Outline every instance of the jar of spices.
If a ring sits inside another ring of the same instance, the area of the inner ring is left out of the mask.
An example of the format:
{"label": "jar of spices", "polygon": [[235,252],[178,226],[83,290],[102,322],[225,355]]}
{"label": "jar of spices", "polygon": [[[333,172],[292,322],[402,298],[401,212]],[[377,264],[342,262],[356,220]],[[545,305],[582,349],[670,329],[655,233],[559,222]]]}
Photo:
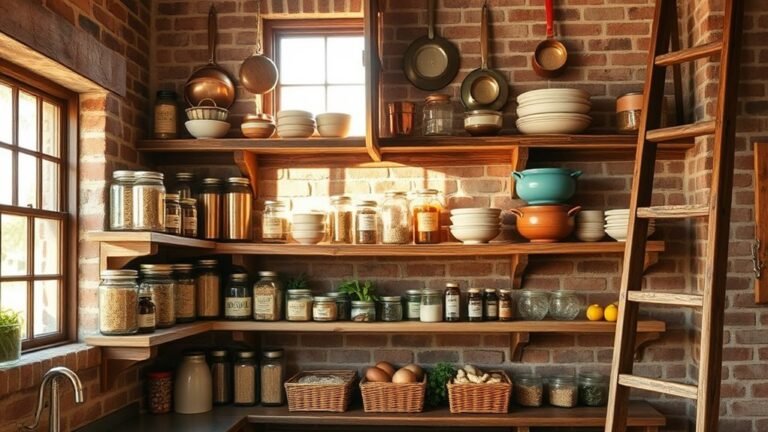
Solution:
{"label": "jar of spices", "polygon": [[483,320],[483,296],[479,289],[473,288],[468,289],[468,321],[473,322],[479,322]]}
{"label": "jar of spices", "polygon": [[578,375],[578,385],[579,401],[582,405],[589,406],[605,406],[608,401],[608,381],[606,376],[599,373],[582,373]]}
{"label": "jar of spices", "polygon": [[176,321],[180,323],[191,322],[196,319],[196,282],[193,274],[194,266],[191,264],[173,264],[172,268],[175,281],[175,299]]}
{"label": "jar of spices", "polygon": [[221,238],[225,240],[237,241],[252,240],[252,195],[250,186],[250,182],[247,178],[239,177],[229,177],[227,181],[226,187],[223,199],[223,234]]}
{"label": "jar of spices", "polygon": [[177,94],[173,91],[165,90],[161,90],[156,92],[156,100],[154,108],[154,120],[153,137],[156,139],[174,139],[178,137],[178,117]]}
{"label": "jar of spices", "polygon": [[443,319],[443,300],[442,291],[428,289],[424,289],[421,294],[420,319],[421,322],[441,322]]}
{"label": "jar of spices", "polygon": [[337,308],[336,299],[332,297],[322,296],[317,296],[313,298],[312,319],[315,321],[336,321],[337,317]]}
{"label": "jar of spices", "polygon": [[568,408],[576,406],[578,401],[578,389],[576,380],[573,376],[567,375],[550,377],[547,381],[547,391],[549,404],[553,406]]}
{"label": "jar of spices", "polygon": [[420,321],[421,295],[421,290],[416,289],[414,290],[406,290],[406,302],[405,315],[407,320],[416,321]]}
{"label": "jar of spices", "polygon": [[443,94],[433,94],[425,97],[425,105],[423,111],[423,134],[426,136],[436,135],[443,136],[448,136],[452,134],[453,130],[453,107],[449,95]]}
{"label": "jar of spices", "polygon": [[551,293],[549,297],[549,313],[552,318],[556,320],[575,320],[583,310],[584,305],[580,296],[575,291],[559,290]]}
{"label": "jar of spices", "polygon": [[381,321],[393,322],[396,321],[403,321],[402,296],[381,296]]}
{"label": "jar of spices", "polygon": [[222,180],[217,178],[206,178],[202,180],[202,188],[199,196],[198,203],[200,207],[199,224],[200,238],[207,240],[217,240],[221,237],[222,215]]}
{"label": "jar of spices", "polygon": [[163,182],[163,173],[147,171],[139,171],[135,173],[135,181],[132,194],[133,204],[132,206],[133,214],[132,218],[134,229],[152,231],[163,232],[165,228],[165,203],[164,203],[166,191]]}
{"label": "jar of spices", "polygon": [[259,321],[277,321],[281,319],[283,308],[283,288],[275,272],[269,271],[259,271],[260,280],[255,283],[253,291],[253,319]]}
{"label": "jar of spices", "polygon": [[393,191],[385,192],[385,199],[380,209],[381,239],[382,243],[387,244],[407,244],[412,241],[411,230],[411,219],[409,209],[409,202],[405,192]]}
{"label": "jar of spices", "polygon": [[378,220],[377,201],[362,201],[356,205],[355,220],[355,244],[376,244],[378,235]]}
{"label": "jar of spices", "polygon": [[291,321],[310,321],[312,318],[313,302],[313,298],[310,290],[302,289],[287,290],[286,320]]}
{"label": "jar of spices", "polygon": [[155,319],[156,309],[154,304],[151,298],[153,293],[148,289],[139,289],[139,301],[138,324],[138,333],[143,333],[143,334],[156,332],[156,323]]}
{"label": "jar of spices", "polygon": [[549,308],[549,303],[548,294],[543,291],[538,291],[524,290],[520,292],[517,304],[517,309],[521,319],[526,320],[543,320],[547,315]]}
{"label": "jar of spices", "polygon": [[333,298],[336,303],[337,317],[336,319],[340,321],[346,321],[350,320],[350,300],[348,295],[344,293],[336,292],[329,292],[324,295],[327,297]]}
{"label": "jar of spices", "polygon": [[514,316],[513,308],[514,310],[514,303],[513,303],[511,290],[505,289],[501,289],[499,292],[499,321],[511,321]]}
{"label": "jar of spices", "polygon": [[221,289],[221,282],[219,274],[217,270],[218,261],[214,259],[197,260],[196,292],[197,312],[197,318],[208,319],[217,319],[220,315]]}
{"label": "jar of spices", "polygon": [[156,308],[156,328],[165,328],[173,326],[176,322],[175,305],[175,282],[172,276],[172,266],[167,264],[142,264],[140,267],[142,277],[141,288],[151,290],[152,294],[152,300]]}
{"label": "jar of spices", "polygon": [[181,414],[195,414],[207,412],[212,410],[212,380],[210,368],[206,362],[206,358],[204,353],[199,351],[190,351],[185,353],[180,365],[176,372],[176,378],[174,384],[174,412]]}
{"label": "jar of spices", "polygon": [[617,132],[621,134],[632,134],[638,132],[640,123],[644,97],[642,92],[632,92],[621,95],[617,98],[616,103]]}
{"label": "jar of spices", "polygon": [[497,294],[495,289],[485,289],[484,302],[484,320],[489,321],[497,321],[499,318],[499,311],[498,313],[499,306],[499,302]]}
{"label": "jar of spices", "polygon": [[283,243],[287,242],[289,229],[287,212],[285,203],[281,201],[266,200],[262,220],[262,241],[266,243]]}
{"label": "jar of spices", "polygon": [[169,234],[178,235],[182,235],[182,212],[178,194],[168,193],[165,197],[165,232]]}
{"label": "jar of spices", "polygon": [[253,406],[258,402],[257,381],[257,363],[254,351],[239,351],[234,366],[234,405],[243,406]]}
{"label": "jar of spices", "polygon": [[184,237],[197,238],[198,232],[197,204],[197,200],[193,198],[180,199],[182,214],[182,234]]}
{"label": "jar of spices", "polygon": [[119,170],[113,172],[113,180],[110,187],[110,230],[133,230],[133,188],[135,181],[135,175],[134,171]]}
{"label": "jar of spices", "polygon": [[371,301],[351,301],[351,320],[357,322],[372,322],[376,321],[376,306],[375,302]]}
{"label": "jar of spices", "polygon": [[438,191],[434,189],[424,189],[417,191],[417,198],[412,202],[413,222],[415,243],[420,244],[435,244],[440,243],[440,217],[442,206],[438,198]]}
{"label": "jar of spices", "polygon": [[173,382],[171,371],[156,371],[147,374],[147,408],[150,413],[155,414],[161,414],[170,413],[172,406]]}
{"label": "jar of spices", "polygon": [[126,335],[135,334],[138,330],[139,289],[136,283],[137,275],[136,270],[103,270],[101,274],[101,282],[99,286],[99,331],[105,335]]}
{"label": "jar of spices", "polygon": [[461,294],[457,283],[446,283],[445,296],[445,321],[452,322],[456,322],[460,321],[461,312]]}
{"label": "jar of spices", "polygon": [[352,220],[353,222],[351,200],[348,196],[335,196],[331,198],[331,207],[328,220],[331,243],[342,244],[352,244]]}
{"label": "jar of spices", "polygon": [[543,402],[543,381],[541,377],[533,374],[523,374],[515,376],[513,388],[515,402],[519,405],[525,407],[540,407]]}
{"label": "jar of spices", "polygon": [[279,406],[285,404],[285,397],[283,389],[283,385],[286,379],[285,372],[285,362],[283,349],[275,348],[267,348],[262,352],[261,369],[261,404],[265,406]]}
{"label": "jar of spices", "polygon": [[218,405],[230,404],[232,397],[232,366],[228,359],[228,354],[226,350],[214,350],[210,352],[210,365],[212,380],[212,386],[213,404]]}
{"label": "jar of spices", "polygon": [[225,291],[224,306],[224,315],[225,319],[239,321],[251,319],[253,313],[252,302],[252,294],[250,285],[248,275],[244,273],[235,273],[230,275],[228,285]]}
{"label": "jar of spices", "polygon": [[194,173],[188,172],[180,172],[175,175],[176,183],[174,188],[169,192],[174,193],[179,195],[179,199],[194,198],[197,196],[194,192],[194,181],[195,177]]}

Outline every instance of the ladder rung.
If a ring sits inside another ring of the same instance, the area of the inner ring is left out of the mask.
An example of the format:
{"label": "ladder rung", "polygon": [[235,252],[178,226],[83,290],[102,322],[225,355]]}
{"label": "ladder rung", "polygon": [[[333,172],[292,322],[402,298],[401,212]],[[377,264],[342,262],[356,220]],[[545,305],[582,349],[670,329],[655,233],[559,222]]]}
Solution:
{"label": "ladder rung", "polygon": [[690,385],[631,375],[625,374],[619,374],[619,384],[623,386],[676,396],[696,400],[698,396],[698,389],[695,385]]}
{"label": "ladder rung", "polygon": [[638,207],[636,214],[638,218],[653,219],[674,219],[700,217],[705,217],[709,215],[709,208],[705,205],[676,205],[674,206],[664,206],[642,207]]}
{"label": "ladder rung", "polygon": [[703,305],[703,296],[692,294],[685,294],[645,291],[628,291],[628,300],[633,302],[683,306],[702,307]]}
{"label": "ladder rung", "polygon": [[694,60],[719,54],[722,48],[722,42],[713,42],[702,45],[688,48],[660,55],[656,57],[655,62],[656,66],[667,66],[689,62]]}
{"label": "ladder rung", "polygon": [[692,124],[683,125],[651,130],[646,133],[646,140],[648,141],[657,143],[695,137],[714,134],[715,130],[715,123],[714,119],[709,121],[704,121]]}

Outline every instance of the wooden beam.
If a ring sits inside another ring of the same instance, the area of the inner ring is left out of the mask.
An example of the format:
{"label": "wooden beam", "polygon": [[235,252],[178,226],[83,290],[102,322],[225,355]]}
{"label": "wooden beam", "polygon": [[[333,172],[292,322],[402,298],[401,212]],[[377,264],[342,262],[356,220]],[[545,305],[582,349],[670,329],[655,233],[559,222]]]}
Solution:
{"label": "wooden beam", "polygon": [[248,151],[235,151],[233,154],[234,161],[241,173],[249,179],[254,199],[255,200],[259,197],[258,186],[258,166],[256,154]]}
{"label": "wooden beam", "polygon": [[523,349],[527,346],[530,340],[530,333],[526,332],[518,332],[510,334],[510,360],[516,362],[521,361]]}
{"label": "wooden beam", "polygon": [[768,303],[768,276],[763,273],[763,264],[768,253],[768,143],[754,143],[754,168],[755,172],[754,176],[755,188],[754,206],[755,212],[755,238],[756,242],[753,248],[753,269],[755,277],[755,303],[762,304]]}

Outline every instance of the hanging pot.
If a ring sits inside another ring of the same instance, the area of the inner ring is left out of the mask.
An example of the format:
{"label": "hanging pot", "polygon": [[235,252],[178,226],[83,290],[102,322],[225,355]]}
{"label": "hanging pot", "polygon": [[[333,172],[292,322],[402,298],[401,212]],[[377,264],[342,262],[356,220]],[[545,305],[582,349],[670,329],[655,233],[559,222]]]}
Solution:
{"label": "hanging pot", "polygon": [[279,75],[277,67],[273,61],[262,53],[261,38],[262,40],[261,27],[260,1],[257,1],[257,40],[254,54],[245,59],[242,63],[239,72],[240,83],[248,91],[255,94],[263,94],[271,92],[277,84]]}
{"label": "hanging pot", "polygon": [[193,72],[185,85],[184,93],[186,102],[191,106],[197,106],[205,99],[212,99],[218,107],[228,108],[234,103],[235,97],[235,86],[233,81],[225,70],[216,63],[215,57],[217,32],[216,13],[215,7],[212,5],[209,10],[208,25],[208,40],[209,60],[207,64]]}
{"label": "hanging pot", "polygon": [[447,40],[435,34],[435,0],[428,0],[428,35],[420,37],[409,46],[404,56],[403,66],[406,77],[414,86],[422,90],[432,91],[441,89],[450,84],[457,74],[459,67],[459,54],[456,46]]}
{"label": "hanging pot", "polygon": [[547,23],[546,22],[547,39],[539,43],[536,48],[533,57],[533,70],[540,76],[547,78],[553,78],[559,76],[565,71],[568,57],[567,51],[564,45],[554,37],[553,12],[553,0],[545,0],[546,17]]}
{"label": "hanging pot", "polygon": [[471,72],[464,80],[461,87],[461,100],[467,110],[489,110],[498,111],[507,103],[509,88],[506,78],[498,71],[489,68],[489,52],[487,7],[484,3],[481,18],[481,67]]}

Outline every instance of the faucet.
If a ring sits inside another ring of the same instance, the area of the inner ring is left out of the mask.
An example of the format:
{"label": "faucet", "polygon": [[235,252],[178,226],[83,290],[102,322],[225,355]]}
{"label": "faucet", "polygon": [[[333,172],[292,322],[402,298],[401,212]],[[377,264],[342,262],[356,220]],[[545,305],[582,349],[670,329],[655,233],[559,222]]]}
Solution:
{"label": "faucet", "polygon": [[75,403],[80,404],[84,403],[83,389],[82,384],[77,374],[71,370],[65,367],[53,367],[45,373],[41,382],[39,392],[37,409],[35,413],[34,424],[27,426],[21,426],[19,430],[28,431],[35,431],[39,426],[44,403],[45,389],[47,384],[51,382],[49,422],[49,432],[60,432],[59,382],[58,378],[62,376],[66,378],[71,382],[74,389]]}

